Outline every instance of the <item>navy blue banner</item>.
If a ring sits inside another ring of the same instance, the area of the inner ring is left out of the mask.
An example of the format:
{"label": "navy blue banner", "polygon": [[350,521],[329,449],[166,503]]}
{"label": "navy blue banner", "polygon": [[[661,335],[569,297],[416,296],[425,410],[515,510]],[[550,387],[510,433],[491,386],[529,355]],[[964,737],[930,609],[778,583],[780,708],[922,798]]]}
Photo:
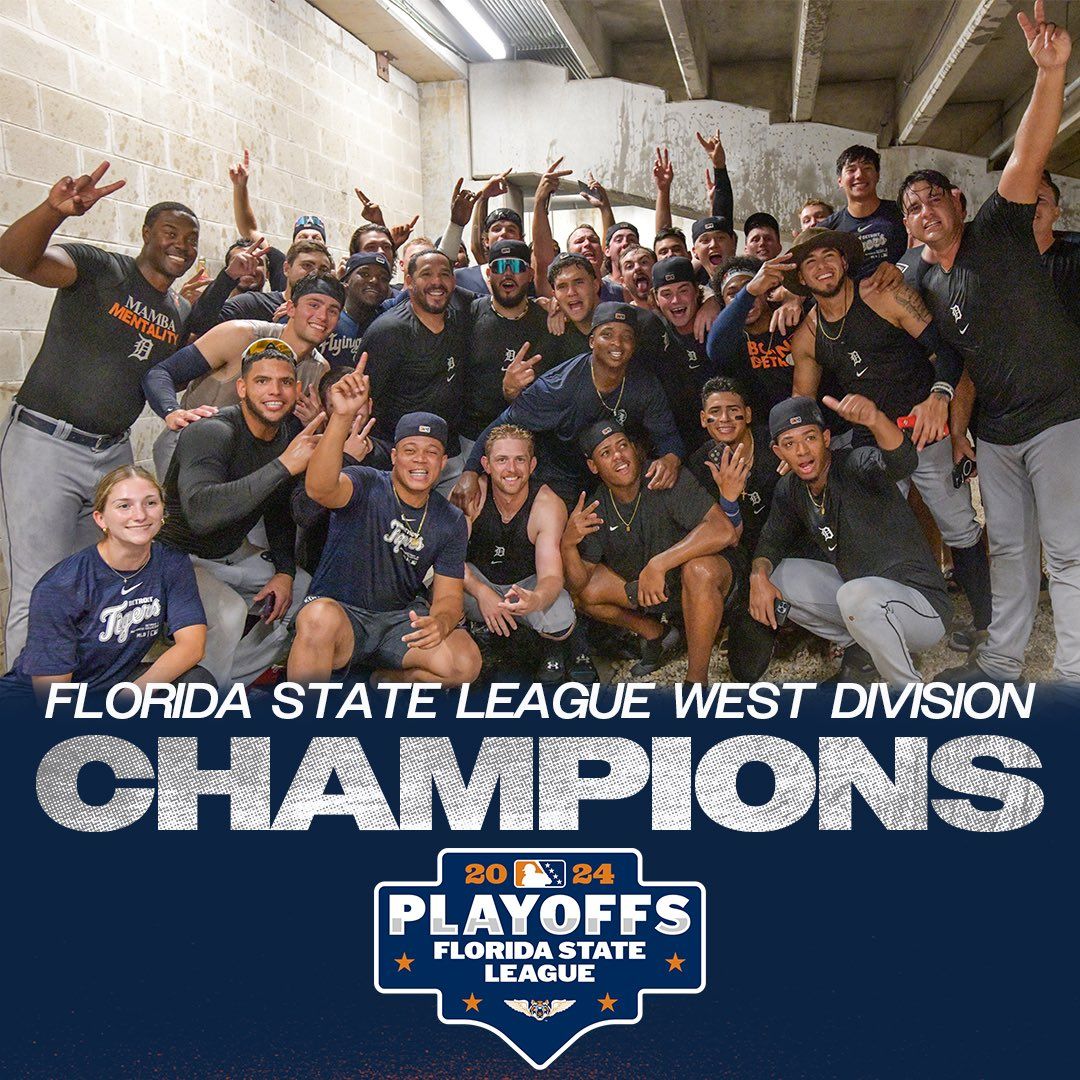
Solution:
{"label": "navy blue banner", "polygon": [[1076,993],[1075,867],[1078,814],[1076,699],[1040,687],[1030,719],[834,719],[832,692],[806,693],[794,722],[787,693],[775,718],[679,719],[671,693],[646,693],[645,719],[461,719],[459,695],[437,696],[432,716],[413,719],[376,697],[376,717],[279,719],[253,698],[251,719],[48,719],[26,703],[5,702],[4,781],[8,903],[3,1074],[33,1077],[489,1077],[557,1076],[809,1077],[1044,1077],[1071,1073]]}

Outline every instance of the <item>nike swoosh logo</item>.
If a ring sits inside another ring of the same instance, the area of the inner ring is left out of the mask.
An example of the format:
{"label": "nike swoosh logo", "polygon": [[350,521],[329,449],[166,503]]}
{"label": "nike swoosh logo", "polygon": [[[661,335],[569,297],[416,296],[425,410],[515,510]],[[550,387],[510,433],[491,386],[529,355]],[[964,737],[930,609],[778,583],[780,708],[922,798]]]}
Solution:
{"label": "nike swoosh logo", "polygon": [[613,531],[619,528],[618,524],[614,525],[609,526],[609,531]]}
{"label": "nike swoosh logo", "polygon": [[866,372],[865,368],[862,370],[855,370],[855,375],[856,373],[857,378],[862,378]]}
{"label": "nike swoosh logo", "polygon": [[126,595],[130,592],[140,587],[142,583],[140,582],[134,585],[127,588],[121,588],[121,595]]}
{"label": "nike swoosh logo", "polygon": [[871,223],[866,225],[857,227],[857,231],[861,233],[862,232],[871,227],[873,223]]}
{"label": "nike swoosh logo", "polygon": [[961,328],[958,327],[958,332],[962,335],[966,333],[969,328],[970,324],[965,325],[965,327]]}

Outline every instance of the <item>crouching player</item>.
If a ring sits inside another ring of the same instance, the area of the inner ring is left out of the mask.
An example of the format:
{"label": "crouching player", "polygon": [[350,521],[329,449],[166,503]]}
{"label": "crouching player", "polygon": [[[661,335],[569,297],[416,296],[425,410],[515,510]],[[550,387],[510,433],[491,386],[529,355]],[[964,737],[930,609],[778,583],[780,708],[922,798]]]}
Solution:
{"label": "crouching player", "polygon": [[685,628],[688,659],[687,681],[706,682],[712,648],[722,621],[725,599],[732,584],[731,566],[719,553],[737,542],[741,518],[730,519],[689,473],[683,471],[672,488],[653,490],[642,484],[641,458],[619,423],[612,420],[594,422],[580,440],[590,470],[602,482],[587,506],[583,493],[568,520],[561,547],[567,582],[579,613],[628,629],[643,639],[641,659],[630,671],[634,678],[648,675],[670,659],[680,644],[679,615]]}
{"label": "crouching player", "polygon": [[[353,664],[376,668],[375,681],[426,682],[454,685],[473,680],[480,672],[480,651],[464,629],[457,628],[463,617],[463,586],[467,533],[465,517],[434,490],[446,462],[447,422],[431,413],[406,413],[396,425],[391,472],[381,472],[361,465],[342,468],[342,453],[356,413],[365,407],[370,391],[363,357],[357,371],[334,384],[328,396],[332,411],[323,437],[310,462],[305,489],[315,501],[332,509],[328,538],[308,596],[296,619],[296,638],[288,662],[288,679],[304,684],[346,674]],[[429,604],[423,583],[430,569],[434,572]],[[369,421],[362,435],[366,438],[374,422]]]}

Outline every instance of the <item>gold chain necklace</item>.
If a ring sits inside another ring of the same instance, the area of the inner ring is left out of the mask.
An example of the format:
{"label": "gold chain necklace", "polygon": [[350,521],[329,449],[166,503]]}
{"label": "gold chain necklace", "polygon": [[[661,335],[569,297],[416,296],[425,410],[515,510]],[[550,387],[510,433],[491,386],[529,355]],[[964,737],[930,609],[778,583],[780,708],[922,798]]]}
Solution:
{"label": "gold chain necklace", "polygon": [[590,372],[595,390],[602,405],[617,418],[618,410],[624,393],[626,377],[625,373],[620,384],[618,397],[613,408],[608,404],[596,383],[595,374],[594,370],[590,361]]}
{"label": "gold chain necklace", "polygon": [[[825,339],[832,342],[838,341],[842,336],[847,317],[854,302],[854,294],[852,300],[844,314],[840,324],[839,330],[835,336],[830,336],[825,329],[824,322],[819,305],[817,325],[820,332]],[[845,299],[847,294],[847,283],[845,280],[844,291]]]}
{"label": "gold chain necklace", "polygon": [[825,517],[825,506],[827,490],[827,484],[822,490],[820,503],[816,500],[812,491],[808,485],[807,492],[809,497],[813,505],[818,512],[820,516]]}
{"label": "gold chain necklace", "polygon": [[399,507],[402,524],[407,532],[416,537],[420,537],[426,520],[430,503],[430,498],[425,502],[423,512],[419,524],[414,530],[410,523],[410,520],[406,517],[404,504],[392,484],[392,489]]}
{"label": "gold chain necklace", "polygon": [[613,508],[621,523],[623,524],[625,531],[630,532],[632,523],[637,514],[642,496],[642,489],[639,485],[639,491],[635,502],[633,511],[628,519],[624,518],[621,513],[614,497],[609,490],[609,497]]}

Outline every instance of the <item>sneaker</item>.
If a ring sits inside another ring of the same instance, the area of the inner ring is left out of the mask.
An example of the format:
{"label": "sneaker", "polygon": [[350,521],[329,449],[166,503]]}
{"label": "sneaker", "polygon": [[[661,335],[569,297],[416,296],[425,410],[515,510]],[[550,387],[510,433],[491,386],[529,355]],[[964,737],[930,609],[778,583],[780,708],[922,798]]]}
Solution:
{"label": "sneaker", "polygon": [[586,684],[598,683],[601,679],[590,654],[586,651],[580,651],[572,656],[566,676],[568,681]]}
{"label": "sneaker", "polygon": [[988,640],[988,630],[977,630],[972,626],[967,626],[954,629],[949,636],[947,640],[948,647],[955,651],[967,653],[970,657],[972,653]]}
{"label": "sneaker", "polygon": [[856,644],[852,644],[843,651],[840,669],[835,675],[828,679],[822,680],[822,685],[832,685],[841,682],[868,684],[878,680],[879,674],[869,653],[862,647]]}
{"label": "sneaker", "polygon": [[672,658],[679,646],[681,639],[681,633],[677,626],[672,625],[668,627],[661,637],[654,640],[644,640],[641,649],[641,658],[630,670],[630,675],[636,679],[650,674],[666,663]]}
{"label": "sneaker", "polygon": [[976,661],[972,660],[965,664],[944,669],[935,676],[933,681],[956,685],[962,683],[988,682],[997,685],[1001,685],[1007,681],[990,676],[980,667]]}
{"label": "sneaker", "polygon": [[482,671],[489,672],[498,665],[499,659],[497,652],[496,636],[492,633],[483,621],[470,621],[467,625],[468,631],[477,645],[482,659]]}
{"label": "sneaker", "polygon": [[562,648],[557,643],[546,651],[538,671],[538,681],[545,684],[560,683],[566,679],[567,673]]}

